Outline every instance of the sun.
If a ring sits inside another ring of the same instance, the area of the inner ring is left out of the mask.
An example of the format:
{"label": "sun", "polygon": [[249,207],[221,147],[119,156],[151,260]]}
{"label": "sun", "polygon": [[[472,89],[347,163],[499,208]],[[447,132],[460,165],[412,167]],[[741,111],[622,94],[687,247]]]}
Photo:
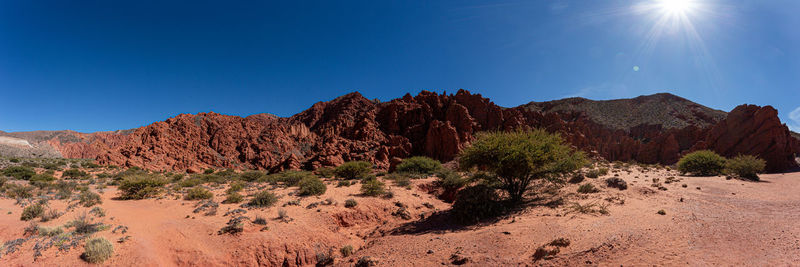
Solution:
{"label": "sun", "polygon": [[693,0],[658,0],[658,6],[665,14],[672,15],[683,15],[691,11],[695,8],[695,4]]}

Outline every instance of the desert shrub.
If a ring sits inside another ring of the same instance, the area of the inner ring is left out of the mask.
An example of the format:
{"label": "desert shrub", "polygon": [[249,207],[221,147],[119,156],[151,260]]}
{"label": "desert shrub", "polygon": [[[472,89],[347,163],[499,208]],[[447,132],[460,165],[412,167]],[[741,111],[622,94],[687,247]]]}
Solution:
{"label": "desert shrub", "polygon": [[335,170],[335,169],[331,167],[322,167],[317,169],[313,172],[321,177],[326,178],[330,178],[336,175]]}
{"label": "desert shrub", "polygon": [[204,174],[212,174],[216,171],[212,168],[207,168],[209,169],[205,169],[203,173]]}
{"label": "desert shrub", "polygon": [[125,199],[143,199],[156,196],[160,193],[162,188],[167,182],[164,178],[156,176],[146,175],[138,175],[136,176],[127,177],[120,181],[118,188],[120,191],[120,198]]}
{"label": "desert shrub", "polygon": [[79,204],[80,204],[85,207],[90,207],[102,203],[101,197],[100,195],[89,190],[84,190],[86,191],[82,191],[79,195]]}
{"label": "desert shrub", "polygon": [[372,178],[374,179],[370,179],[363,182],[360,190],[361,192],[364,196],[378,196],[382,195],[386,193],[385,184],[377,179],[378,178]]}
{"label": "desert shrub", "polygon": [[578,172],[578,173],[573,174],[569,180],[568,181],[569,183],[576,184],[581,182],[584,181],[585,177],[584,174]]}
{"label": "desert shrub", "polygon": [[56,178],[51,175],[47,174],[36,174],[30,178],[29,183],[34,186],[39,188],[42,189],[46,188],[50,186],[52,181],[56,180]]}
{"label": "desert shrub", "polygon": [[757,181],[759,180],[758,173],[762,173],[767,163],[763,160],[751,155],[740,155],[728,160],[726,164],[726,171],[730,173],[734,174],[742,178]]}
{"label": "desert shrub", "polygon": [[41,166],[45,169],[50,170],[61,170],[61,166],[63,165],[56,163],[45,163]]}
{"label": "desert shrub", "polygon": [[452,207],[451,213],[456,220],[465,223],[473,223],[485,219],[494,217],[500,215],[504,210],[503,204],[499,202],[500,198],[495,189],[482,184],[464,188],[457,196]]}
{"label": "desert shrub", "polygon": [[462,168],[468,168],[477,167],[495,174],[502,189],[506,191],[514,203],[519,203],[530,189],[533,181],[542,179],[553,180],[561,178],[561,174],[573,171],[584,165],[585,160],[583,154],[570,148],[559,135],[549,133],[544,130],[538,129],[527,131],[499,132],[481,133],[473,143],[461,153],[459,164]]}
{"label": "desert shrub", "polygon": [[307,177],[299,182],[299,195],[303,196],[314,195],[321,195],[325,193],[327,188],[325,184],[317,177]]}
{"label": "desert shrub", "polygon": [[63,178],[68,179],[79,179],[88,177],[89,175],[85,172],[75,168],[65,170],[62,175]]}
{"label": "desert shrub", "polygon": [[101,263],[109,259],[113,255],[114,251],[113,245],[106,239],[102,237],[98,237],[87,240],[85,247],[85,250],[82,256],[83,259],[90,263]]}
{"label": "desert shrub", "polygon": [[609,169],[605,167],[601,167],[597,169],[598,171],[599,176],[603,176],[608,174],[609,170]]}
{"label": "desert shrub", "polygon": [[341,180],[337,182],[337,187],[348,186],[352,185],[351,184],[351,182],[347,180]]}
{"label": "desert shrub", "polygon": [[100,165],[92,162],[88,162],[84,164],[83,163],[84,167],[93,169],[101,167]]}
{"label": "desert shrub", "polygon": [[306,171],[286,171],[270,176],[274,176],[277,182],[280,182],[287,186],[297,186],[303,179],[308,178],[317,178],[313,173]]}
{"label": "desert shrub", "polygon": [[235,203],[239,203],[243,201],[244,199],[244,197],[240,194],[236,192],[230,192],[226,197],[226,199],[221,202],[226,204]]}
{"label": "desert shrub", "polygon": [[227,191],[225,192],[229,193],[238,192],[244,189],[244,188],[247,184],[244,182],[240,181],[236,181],[231,183]]}
{"label": "desert shrub", "polygon": [[251,199],[248,204],[249,206],[264,207],[270,207],[274,205],[278,202],[278,197],[274,194],[271,192],[265,190],[255,194]]}
{"label": "desert shrub", "polygon": [[335,168],[335,174],[337,178],[346,179],[362,179],[368,177],[372,170],[372,164],[368,162],[362,161],[351,161],[343,164]]}
{"label": "desert shrub", "polygon": [[601,175],[599,170],[595,169],[590,169],[592,170],[587,171],[585,175],[588,178],[597,178]]}
{"label": "desert shrub", "polygon": [[2,174],[6,176],[13,177],[14,179],[27,180],[34,176],[36,173],[33,168],[29,167],[21,166],[11,166],[4,169],[3,168]]}
{"label": "desert shrub", "polygon": [[404,159],[401,163],[396,166],[395,171],[399,173],[421,174],[430,175],[440,170],[442,166],[440,162],[431,158],[422,156],[416,156],[410,158]]}
{"label": "desert shrub", "polygon": [[358,202],[354,199],[347,199],[345,202],[344,206],[347,208],[350,208],[354,207],[358,205]]}
{"label": "desert shrub", "polygon": [[10,162],[15,163],[19,163],[20,161],[20,159],[16,158],[13,158],[9,159]]}
{"label": "desert shrub", "polygon": [[267,220],[264,217],[258,216],[257,215],[253,221],[254,224],[262,225],[266,225],[267,224]]}
{"label": "desert shrub", "polygon": [[197,174],[192,177],[200,180],[204,183],[215,183],[219,184],[224,183],[228,180],[223,176],[218,174],[219,173],[213,173],[209,174],[203,173],[205,174]]}
{"label": "desert shrub", "polygon": [[33,193],[34,187],[30,186],[26,186],[22,185],[9,183],[9,184],[4,185],[5,191],[6,196],[10,198],[29,198],[33,196]]}
{"label": "desert shrub", "polygon": [[725,167],[726,159],[712,151],[708,150],[700,150],[687,154],[680,159],[678,163],[678,170],[682,173],[688,173],[700,176],[713,176],[721,174]]}
{"label": "desert shrub", "polygon": [[58,210],[52,209],[47,210],[49,211],[44,212],[44,213],[41,217],[41,221],[44,222],[45,222],[58,218],[62,215]]}
{"label": "desert shrub", "polygon": [[457,190],[465,186],[468,182],[468,180],[463,178],[456,172],[449,169],[443,168],[436,172],[437,180],[437,184],[443,188],[447,191],[452,191]]}
{"label": "desert shrub", "polygon": [[20,220],[24,221],[28,221],[42,216],[44,214],[45,210],[45,209],[44,205],[40,204],[34,204],[28,206],[24,208],[21,215]]}
{"label": "desert shrub", "polygon": [[105,210],[98,206],[99,207],[95,207],[90,210],[89,213],[94,215],[98,217],[105,217],[106,215],[106,214]]}
{"label": "desert shrub", "polygon": [[405,175],[401,175],[396,173],[391,173],[393,174],[388,174],[385,179],[392,180],[396,186],[404,187],[408,187],[411,183],[411,181],[409,177]]}
{"label": "desert shrub", "polygon": [[0,177],[0,187],[3,187],[6,183],[9,180],[5,177]]}
{"label": "desert shrub", "polygon": [[184,200],[194,200],[209,199],[213,198],[213,193],[206,189],[202,187],[195,187],[190,189],[189,189],[187,193],[184,198]]}
{"label": "desert shrub", "polygon": [[56,236],[61,234],[64,232],[62,228],[57,226],[53,227],[48,227],[40,226],[39,225],[38,230],[39,235],[50,237]]}
{"label": "desert shrub", "polygon": [[343,246],[340,250],[340,254],[341,253],[343,257],[348,257],[353,254],[354,250],[354,248],[350,245],[345,245],[347,246]]}
{"label": "desert shrub", "polygon": [[586,194],[591,193],[595,193],[599,191],[594,185],[590,183],[588,183],[581,185],[577,190],[577,192]]}
{"label": "desert shrub", "polygon": [[204,182],[202,179],[194,177],[179,181],[178,184],[178,185],[182,187],[195,187],[195,186],[203,184]]}
{"label": "desert shrub", "polygon": [[247,171],[240,174],[239,175],[239,179],[249,182],[253,182],[257,181],[265,176],[264,172],[258,171],[253,170],[251,171]]}

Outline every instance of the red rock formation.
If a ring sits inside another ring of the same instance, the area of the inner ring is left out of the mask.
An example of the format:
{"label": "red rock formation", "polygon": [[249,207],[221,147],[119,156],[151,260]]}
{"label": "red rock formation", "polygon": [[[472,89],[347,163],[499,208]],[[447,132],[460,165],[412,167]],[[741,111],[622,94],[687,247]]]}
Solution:
{"label": "red rock formation", "polygon": [[772,172],[785,170],[797,166],[794,153],[800,151],[797,140],[792,137],[788,127],[780,122],[777,110],[770,106],[761,107],[753,105],[740,105],[728,114],[727,118],[716,125],[710,130],[703,140],[697,143],[693,149],[710,149],[724,156],[731,157],[741,154],[755,155],[767,161],[766,170]]}
{"label": "red rock formation", "polygon": [[[776,171],[796,166],[792,154],[800,151],[800,146],[778,119],[776,111],[770,107],[740,106],[724,120],[711,127],[699,128],[691,124],[687,127],[665,129],[661,124],[644,124],[626,129],[600,124],[581,111],[542,112],[528,107],[502,108],[480,95],[461,90],[455,94],[438,94],[424,91],[416,96],[406,95],[388,102],[378,103],[367,99],[358,93],[347,94],[331,101],[317,103],[307,110],[288,118],[280,118],[265,114],[252,115],[245,118],[211,113],[185,114],[121,134],[76,134],[78,140],[52,139],[50,143],[68,157],[95,157],[101,163],[161,170],[185,170],[196,172],[208,167],[253,168],[275,171],[338,165],[346,161],[359,160],[372,161],[378,168],[391,168],[403,158],[413,155],[426,155],[444,161],[452,160],[480,131],[505,130],[536,127],[559,133],[575,147],[610,160],[634,160],[645,163],[674,164],[682,154],[694,149],[711,148],[729,157],[740,153],[757,155],[767,160],[769,170]],[[715,117],[697,115],[690,120],[707,124],[716,121]],[[665,97],[661,94],[658,99],[680,99]],[[691,113],[679,112],[682,117]]]}

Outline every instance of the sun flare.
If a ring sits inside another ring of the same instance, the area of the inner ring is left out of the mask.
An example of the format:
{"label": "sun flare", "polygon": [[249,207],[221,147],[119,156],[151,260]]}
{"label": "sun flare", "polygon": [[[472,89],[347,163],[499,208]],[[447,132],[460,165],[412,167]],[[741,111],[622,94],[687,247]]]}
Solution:
{"label": "sun flare", "polygon": [[661,10],[665,13],[671,15],[682,15],[687,13],[691,11],[695,8],[695,3],[691,0],[658,0],[658,5]]}

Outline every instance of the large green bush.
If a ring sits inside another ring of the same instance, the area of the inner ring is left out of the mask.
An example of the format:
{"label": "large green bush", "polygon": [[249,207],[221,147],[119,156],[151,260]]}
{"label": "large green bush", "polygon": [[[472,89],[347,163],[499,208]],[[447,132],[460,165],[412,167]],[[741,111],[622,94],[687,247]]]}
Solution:
{"label": "large green bush", "polygon": [[124,178],[119,183],[118,189],[120,190],[120,199],[142,199],[157,196],[161,191],[164,185],[167,184],[167,180],[162,177],[150,175],[137,175]]}
{"label": "large green bush", "polygon": [[440,162],[434,159],[428,157],[420,156],[417,156],[405,159],[399,164],[395,167],[395,171],[399,173],[430,175],[433,174],[442,168],[442,166]]}
{"label": "large green bush", "polygon": [[85,247],[85,251],[82,256],[85,261],[92,263],[101,263],[109,259],[113,255],[114,251],[113,245],[106,239],[102,237],[98,237],[87,240]]}
{"label": "large green bush", "polygon": [[299,182],[299,195],[303,196],[314,195],[321,195],[325,193],[327,188],[325,184],[317,177],[307,177]]}
{"label": "large green bush", "polygon": [[16,179],[27,180],[34,176],[36,173],[33,168],[29,167],[21,166],[12,166],[4,169],[2,172],[3,175],[15,178]]}
{"label": "large green bush", "polygon": [[734,174],[742,178],[757,181],[759,180],[758,173],[763,172],[766,166],[766,162],[763,160],[751,155],[740,155],[728,160],[726,164],[726,169],[729,173]]}
{"label": "large green bush", "polygon": [[726,159],[712,151],[708,150],[700,150],[687,154],[680,159],[678,163],[678,170],[682,173],[686,174],[687,173],[699,176],[713,176],[722,174],[726,163]]}
{"label": "large green bush", "polygon": [[362,161],[350,161],[352,162],[347,162],[335,168],[335,173],[337,178],[348,179],[362,179],[368,177],[372,170],[372,164],[368,162]]}
{"label": "large green bush", "polygon": [[514,203],[520,202],[531,188],[532,181],[543,179],[553,180],[561,178],[562,174],[575,170],[584,165],[585,161],[583,154],[570,148],[559,135],[549,133],[540,129],[526,131],[499,132],[479,133],[475,141],[461,153],[459,163],[462,168],[470,168],[475,167],[496,174],[501,189],[507,192]]}

